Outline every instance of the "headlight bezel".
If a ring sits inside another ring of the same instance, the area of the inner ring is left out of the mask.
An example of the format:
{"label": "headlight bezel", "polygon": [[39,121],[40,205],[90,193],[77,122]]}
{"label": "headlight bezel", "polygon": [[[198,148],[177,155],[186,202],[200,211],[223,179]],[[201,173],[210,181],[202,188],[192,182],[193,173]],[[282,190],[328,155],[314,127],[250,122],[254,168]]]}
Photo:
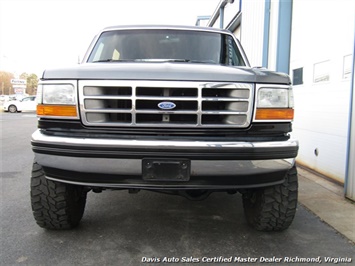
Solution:
{"label": "headlight bezel", "polygon": [[77,85],[77,81],[73,80],[65,80],[61,81],[42,81],[38,84],[37,93],[37,116],[40,117],[62,119],[79,119],[78,98]]}
{"label": "headlight bezel", "polygon": [[293,121],[294,115],[294,108],[293,89],[291,85],[265,84],[256,84],[255,103],[253,119],[254,122],[289,122]]}

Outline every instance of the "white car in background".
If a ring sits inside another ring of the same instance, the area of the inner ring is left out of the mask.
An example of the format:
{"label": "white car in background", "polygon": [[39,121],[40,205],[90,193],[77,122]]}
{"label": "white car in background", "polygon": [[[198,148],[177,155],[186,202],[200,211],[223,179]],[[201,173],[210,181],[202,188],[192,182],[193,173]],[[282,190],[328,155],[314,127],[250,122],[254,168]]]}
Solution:
{"label": "white car in background", "polygon": [[30,97],[26,97],[21,100],[8,101],[4,102],[3,109],[3,110],[7,112],[14,113],[24,111],[36,111],[37,102],[36,100],[36,96],[28,96]]}

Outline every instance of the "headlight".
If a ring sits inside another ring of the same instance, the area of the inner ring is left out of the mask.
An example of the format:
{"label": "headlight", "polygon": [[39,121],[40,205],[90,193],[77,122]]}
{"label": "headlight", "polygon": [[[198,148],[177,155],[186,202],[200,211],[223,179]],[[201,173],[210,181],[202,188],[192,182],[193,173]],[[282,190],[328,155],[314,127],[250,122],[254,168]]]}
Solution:
{"label": "headlight", "polygon": [[293,102],[292,89],[270,88],[260,88],[258,92],[258,98],[257,107],[260,108],[286,108],[293,107]]}
{"label": "headlight", "polygon": [[292,120],[294,116],[294,108],[293,94],[292,87],[285,86],[265,87],[260,86],[257,91],[256,108],[255,116],[255,120]]}
{"label": "headlight", "polygon": [[68,118],[78,118],[76,94],[77,95],[75,86],[72,84],[39,84],[37,91],[37,99],[38,103],[37,108],[37,112],[38,116],[52,116]]}
{"label": "headlight", "polygon": [[76,104],[76,100],[75,89],[73,85],[69,84],[62,84],[60,85],[43,85],[42,89],[43,93],[42,103],[45,104],[63,104],[74,105]]}

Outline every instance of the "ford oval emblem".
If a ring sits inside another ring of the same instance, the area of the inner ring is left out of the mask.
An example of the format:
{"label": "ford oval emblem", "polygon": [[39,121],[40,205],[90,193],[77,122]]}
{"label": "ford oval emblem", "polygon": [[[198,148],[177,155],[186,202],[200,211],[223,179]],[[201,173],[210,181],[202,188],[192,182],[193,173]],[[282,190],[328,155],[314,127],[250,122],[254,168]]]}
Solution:
{"label": "ford oval emblem", "polygon": [[172,102],[160,102],[158,105],[159,108],[165,110],[170,110],[175,108],[176,106],[176,104]]}

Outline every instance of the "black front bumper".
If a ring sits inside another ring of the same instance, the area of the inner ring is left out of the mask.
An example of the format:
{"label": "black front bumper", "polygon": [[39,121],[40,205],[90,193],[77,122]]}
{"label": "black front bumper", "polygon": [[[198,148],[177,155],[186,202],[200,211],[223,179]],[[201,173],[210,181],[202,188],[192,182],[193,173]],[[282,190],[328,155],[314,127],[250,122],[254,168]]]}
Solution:
{"label": "black front bumper", "polygon": [[[297,155],[298,149],[298,142],[294,140],[261,142],[206,141],[166,140],[145,141],[141,140],[86,138],[73,138],[47,135],[38,129],[32,136],[32,144],[37,162],[42,165],[47,177],[58,181],[93,187],[156,189],[230,189],[260,187],[282,183],[287,172],[294,164],[294,159]],[[172,161],[186,160],[190,163],[189,176],[181,181],[161,179],[148,180],[143,178],[143,159],[155,160],[160,158],[166,158]]]}

